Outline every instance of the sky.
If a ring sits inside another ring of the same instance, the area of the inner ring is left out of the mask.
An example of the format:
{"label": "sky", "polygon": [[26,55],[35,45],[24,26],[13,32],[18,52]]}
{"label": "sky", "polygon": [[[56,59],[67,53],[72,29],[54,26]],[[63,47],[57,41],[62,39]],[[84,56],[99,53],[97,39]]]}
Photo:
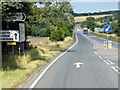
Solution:
{"label": "sky", "polygon": [[99,0],[97,2],[93,1],[95,2],[90,1],[92,2],[89,2],[85,1],[87,2],[82,2],[82,0],[81,1],[81,2],[77,0],[73,0],[75,1],[73,2],[74,1],[70,2],[73,7],[74,12],[77,13],[83,13],[87,12],[85,13],[90,12],[94,12],[105,11],[114,10],[118,10],[118,4],[117,0],[115,1],[117,2],[113,2],[116,0],[114,0],[112,3],[112,0],[110,0],[111,2],[98,2]]}

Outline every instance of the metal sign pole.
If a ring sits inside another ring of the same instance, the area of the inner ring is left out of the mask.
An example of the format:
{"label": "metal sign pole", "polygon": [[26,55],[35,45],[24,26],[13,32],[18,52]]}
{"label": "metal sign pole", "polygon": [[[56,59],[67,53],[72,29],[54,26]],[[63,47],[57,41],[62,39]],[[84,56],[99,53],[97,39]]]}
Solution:
{"label": "metal sign pole", "polygon": [[0,61],[2,61],[2,42],[0,42]]}
{"label": "metal sign pole", "polygon": [[107,33],[107,50],[108,48],[108,31]]}
{"label": "metal sign pole", "polygon": [[19,51],[19,55],[21,55],[21,51],[20,42],[19,43],[19,49],[18,47]]}
{"label": "metal sign pole", "polygon": [[14,58],[14,46],[12,44],[12,50],[13,60]]}

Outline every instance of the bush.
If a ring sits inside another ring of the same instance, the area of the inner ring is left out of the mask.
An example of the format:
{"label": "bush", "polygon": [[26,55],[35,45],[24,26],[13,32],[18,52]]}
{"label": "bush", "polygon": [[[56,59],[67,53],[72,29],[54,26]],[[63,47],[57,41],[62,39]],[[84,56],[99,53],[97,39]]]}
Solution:
{"label": "bush", "polygon": [[65,32],[62,30],[55,30],[51,32],[50,39],[52,41],[63,41],[65,37]]}
{"label": "bush", "polygon": [[38,26],[33,26],[32,29],[32,34],[33,36],[37,36],[44,37],[48,35],[47,33],[47,29],[45,28],[41,28]]}

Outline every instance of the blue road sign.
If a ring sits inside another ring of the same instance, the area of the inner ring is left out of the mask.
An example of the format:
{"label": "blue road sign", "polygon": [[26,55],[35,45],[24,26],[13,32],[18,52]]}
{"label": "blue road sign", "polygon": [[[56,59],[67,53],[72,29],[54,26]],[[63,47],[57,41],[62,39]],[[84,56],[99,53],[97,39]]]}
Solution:
{"label": "blue road sign", "polygon": [[113,28],[109,25],[105,25],[104,28],[104,32],[109,33],[112,29]]}

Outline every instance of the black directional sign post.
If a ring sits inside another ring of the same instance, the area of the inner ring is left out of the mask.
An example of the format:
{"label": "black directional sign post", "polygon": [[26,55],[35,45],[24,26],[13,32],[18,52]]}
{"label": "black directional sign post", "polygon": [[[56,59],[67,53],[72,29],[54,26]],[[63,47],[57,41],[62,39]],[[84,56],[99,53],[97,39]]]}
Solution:
{"label": "black directional sign post", "polygon": [[[21,54],[21,51],[24,51],[24,41],[25,41],[25,26],[24,26],[24,22],[26,18],[26,15],[24,13],[14,13],[12,17],[12,21],[16,21],[19,22],[19,47],[18,50],[19,50],[19,56]],[[15,34],[15,37],[18,38],[16,37],[17,35]],[[22,50],[21,50],[22,49]]]}
{"label": "black directional sign post", "polygon": [[23,52],[24,51],[24,47],[25,35],[25,29],[24,22],[26,18],[26,15],[23,13],[16,13],[14,17],[15,17],[17,18],[13,20],[15,21],[19,21],[19,35],[20,33],[19,38],[19,46],[18,51],[19,49],[19,56],[21,54],[21,50]]}
{"label": "black directional sign post", "polygon": [[[0,63],[0,70],[2,66],[2,42],[0,40],[0,61],[1,65]],[[2,32],[2,21],[1,23],[2,17],[2,9],[0,12],[0,29]],[[1,37],[1,32],[0,35]]]}
{"label": "black directional sign post", "polygon": [[24,47],[25,35],[25,29],[24,22],[26,18],[26,17],[25,13],[21,12],[22,13],[12,13],[9,19],[5,21],[8,21],[12,23],[12,22],[16,23],[17,26],[15,27],[15,26],[13,27],[12,28],[16,27],[14,28],[18,28],[17,29],[9,30],[6,28],[6,30],[4,30],[0,31],[0,36],[1,34],[0,39],[0,41],[3,42],[7,42],[7,45],[12,45],[12,51],[14,55],[14,44],[15,46],[17,41],[19,45],[18,51],[19,49],[19,54],[21,54],[21,50],[23,52],[24,51]]}

